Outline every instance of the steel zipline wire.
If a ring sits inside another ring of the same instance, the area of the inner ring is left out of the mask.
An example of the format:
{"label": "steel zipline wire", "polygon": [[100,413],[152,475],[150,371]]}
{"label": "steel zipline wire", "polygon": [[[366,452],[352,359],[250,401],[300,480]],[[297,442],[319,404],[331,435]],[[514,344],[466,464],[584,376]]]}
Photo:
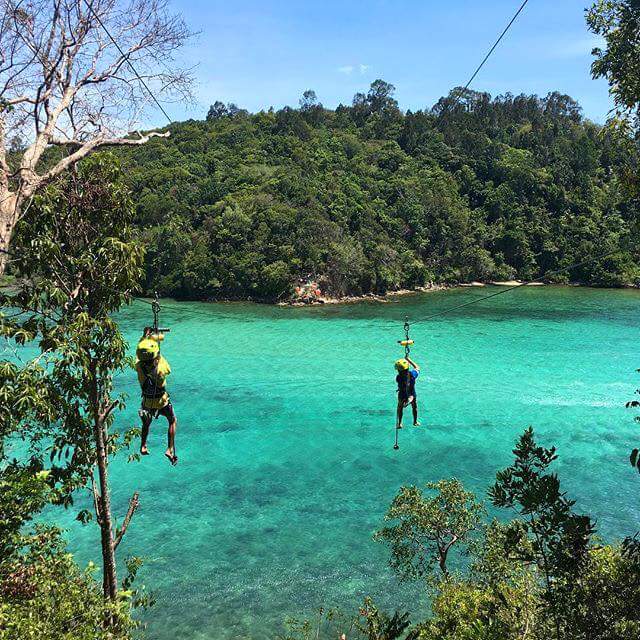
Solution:
{"label": "steel zipline wire", "polygon": [[[532,284],[554,275],[560,274],[620,252],[622,250],[619,249],[546,273],[542,277],[527,281],[502,289],[497,292],[466,302],[419,319],[411,323],[412,325],[432,319],[454,311],[504,294],[526,285]],[[84,0],[89,11],[111,41],[148,94],[171,125],[173,121],[148,85],[136,69],[129,56],[121,47],[93,7],[90,0]],[[527,5],[530,0],[524,0],[516,11],[466,83],[455,95],[453,105],[457,104],[471,84],[490,58]],[[130,295],[131,299],[153,306],[155,302],[139,296]],[[210,311],[190,309],[189,313],[211,316]],[[180,305],[169,303],[163,303],[162,307],[178,309]],[[180,310],[185,311],[181,305]]]}
{"label": "steel zipline wire", "polygon": [[[524,9],[530,0],[524,0],[492,46],[471,76],[465,85],[457,94],[454,99],[454,105],[458,103],[464,93],[469,87],[478,74],[492,55],[510,29]],[[157,101],[147,86],[139,76],[138,76],[140,80],[152,96],[157,104]],[[210,315],[207,311],[193,310],[192,308],[191,313],[200,313]],[[150,301],[135,296],[134,298],[148,304],[152,304]],[[487,298],[505,293],[509,290],[503,290],[498,293],[487,296]],[[105,27],[96,16],[96,17],[105,31],[113,41],[113,39]],[[171,303],[164,303],[163,307],[171,308]],[[473,303],[476,301],[463,305],[463,307]],[[177,308],[175,304],[173,308]],[[129,63],[132,68],[131,62]],[[166,117],[170,120],[169,116]],[[88,0],[84,1],[88,3]]]}
{"label": "steel zipline wire", "polygon": [[145,81],[136,69],[130,59],[130,53],[125,53],[116,40],[112,35],[93,7],[90,0],[84,0],[85,3],[89,11],[114,45],[136,77],[160,110],[169,122],[169,124],[173,124],[173,121]]}
{"label": "steel zipline wire", "polygon": [[[88,10],[116,48],[138,80],[170,124],[173,124],[173,121],[164,108],[151,89],[139,73],[130,59],[130,55],[124,51],[95,10],[90,0],[84,0]],[[454,99],[454,104],[458,102],[462,95],[484,66],[516,20],[527,4],[529,0],[524,0],[483,59],[469,79],[463,88]],[[142,297],[130,295],[131,298],[152,306],[153,308],[154,302]],[[190,313],[197,313],[211,315],[207,311],[191,309]],[[177,309],[177,306],[165,302],[162,307],[169,308],[173,307]]]}
{"label": "steel zipline wire", "polygon": [[518,9],[485,56],[462,89],[458,92],[454,99],[454,105],[457,104],[460,99],[489,59],[500,43],[503,39],[526,6],[530,0],[524,0]]}
{"label": "steel zipline wire", "polygon": [[435,318],[472,305],[504,294],[527,285],[536,284],[543,284],[543,281],[554,275],[558,275],[617,254],[623,251],[622,248],[616,249],[555,270],[547,272],[542,276],[537,278],[524,281],[507,287],[491,294],[439,311],[410,323],[412,325],[428,321]]}

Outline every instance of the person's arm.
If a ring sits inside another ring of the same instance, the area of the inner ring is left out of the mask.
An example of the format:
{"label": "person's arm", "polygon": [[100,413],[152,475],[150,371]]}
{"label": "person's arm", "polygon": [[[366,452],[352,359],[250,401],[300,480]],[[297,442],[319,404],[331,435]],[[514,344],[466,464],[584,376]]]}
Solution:
{"label": "person's arm", "polygon": [[142,369],[142,365],[138,362],[137,364],[136,362],[136,371],[139,383],[142,387],[146,379],[146,377]]}
{"label": "person's arm", "polygon": [[161,355],[157,369],[159,374],[163,379],[167,377],[171,373],[171,369],[169,364],[167,360]]}
{"label": "person's arm", "polygon": [[420,371],[420,369],[419,365],[410,359],[409,356],[406,356],[406,359],[409,363],[416,371]]}

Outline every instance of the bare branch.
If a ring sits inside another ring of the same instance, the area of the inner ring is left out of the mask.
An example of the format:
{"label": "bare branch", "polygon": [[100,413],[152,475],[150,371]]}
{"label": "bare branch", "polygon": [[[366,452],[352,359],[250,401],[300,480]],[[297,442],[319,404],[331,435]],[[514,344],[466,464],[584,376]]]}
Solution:
{"label": "bare branch", "polygon": [[[0,0],[0,250],[7,251],[14,228],[26,200],[52,179],[95,150],[107,146],[144,144],[152,137],[169,135],[153,132],[134,138],[126,133],[138,129],[155,109],[155,100],[190,100],[191,72],[174,63],[176,54],[192,34],[180,16],[171,15],[165,0]],[[40,169],[44,152],[52,144],[69,146],[74,152],[42,175]],[[7,154],[9,141],[18,138],[26,142],[26,148],[11,151],[12,165],[20,167],[13,176],[10,172]],[[0,276],[5,268],[0,251]]]}
{"label": "bare branch", "polygon": [[100,498],[93,473],[93,469],[90,476],[91,484],[93,501],[94,505],[94,510],[96,515],[96,519],[99,525],[101,520]]}
{"label": "bare branch", "polygon": [[[94,147],[115,146],[124,146],[131,145],[135,146],[144,144],[154,137],[158,137],[165,138],[170,137],[170,131],[160,132],[152,131],[143,135],[139,134],[140,138],[106,138],[102,140],[93,141]],[[78,147],[86,146],[87,143],[80,140],[65,140],[51,139],[51,145]]]}
{"label": "bare branch", "polygon": [[135,512],[139,505],[139,493],[135,492],[130,500],[129,507],[124,519],[123,524],[115,538],[113,542],[113,547],[114,551],[116,550],[121,541],[124,536],[132,518]]}
{"label": "bare branch", "polygon": [[99,148],[109,146],[143,145],[153,137],[169,137],[170,132],[161,133],[157,132],[151,132],[137,139],[121,138],[114,138],[92,139],[86,142],[82,142],[78,140],[60,141],[52,141],[52,144],[75,147],[78,147],[74,152],[61,160],[53,167],[43,175],[35,177],[32,184],[25,189],[25,195],[30,195],[38,188],[54,179],[80,160]]}

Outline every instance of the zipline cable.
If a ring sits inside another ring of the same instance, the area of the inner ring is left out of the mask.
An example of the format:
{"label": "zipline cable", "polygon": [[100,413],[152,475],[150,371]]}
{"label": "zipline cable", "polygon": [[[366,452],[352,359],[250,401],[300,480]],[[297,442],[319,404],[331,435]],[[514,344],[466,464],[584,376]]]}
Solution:
{"label": "zipline cable", "polygon": [[553,271],[547,272],[542,276],[538,278],[527,280],[494,293],[451,307],[419,319],[412,323],[413,324],[424,322],[459,309],[505,294],[521,287],[537,283],[543,284],[542,280],[546,279],[550,276],[557,275],[619,253],[624,250],[619,248],[600,255],[582,261]]}
{"label": "zipline cable", "polygon": [[129,57],[130,54],[126,54],[122,49],[116,40],[111,34],[91,4],[90,0],[84,0],[87,7],[100,26],[114,45],[129,67],[152,99],[170,123],[168,124],[173,124],[173,121],[147,84],[135,68]]}
{"label": "zipline cable", "polygon": [[[462,89],[461,89],[454,95],[453,102],[450,108],[457,105],[464,93],[469,87],[478,74],[484,66],[526,6],[529,0],[524,0],[501,33]],[[428,317],[424,320],[452,311],[456,308],[461,308],[477,302],[473,301]],[[409,341],[409,321],[406,317],[404,326],[407,344]],[[399,447],[398,442],[398,430],[396,427],[395,432],[395,439],[394,448],[396,451]],[[493,297],[502,293],[506,293],[506,291],[502,291],[485,297],[488,298]],[[409,352],[408,343],[405,347],[405,357],[407,357]],[[446,112],[446,106],[440,114],[440,117]]]}
{"label": "zipline cable", "polygon": [[493,53],[525,7],[529,0],[524,0],[509,22],[493,45],[464,86],[456,95],[453,102],[454,107],[459,101],[464,93],[469,87],[478,74],[489,59]]}
{"label": "zipline cable", "polygon": [[[524,281],[496,292],[443,310],[422,318],[410,324],[417,324],[421,322],[425,322],[452,312],[498,296],[505,294],[521,287],[536,283],[541,283],[542,280],[550,276],[557,275],[619,253],[623,250],[619,248],[600,255],[592,257],[574,264],[552,271],[546,273],[541,277]],[[405,318],[404,330],[408,339],[410,323]],[[398,430],[396,427],[395,432],[395,437],[394,450],[398,450]]]}
{"label": "zipline cable", "polygon": [[[171,125],[173,121],[146,82],[138,72],[129,58],[112,35],[91,4],[90,0],[84,0],[86,5],[90,12],[111,41],[148,94],[164,115]],[[527,4],[529,0],[524,0],[483,59],[469,79],[463,88],[454,99],[454,104],[457,103],[489,59]],[[132,299],[136,299],[147,304],[153,305],[154,303],[137,296],[131,296]],[[210,315],[208,312],[191,310],[192,313],[198,313]],[[165,304],[166,307],[171,307],[171,304]]]}

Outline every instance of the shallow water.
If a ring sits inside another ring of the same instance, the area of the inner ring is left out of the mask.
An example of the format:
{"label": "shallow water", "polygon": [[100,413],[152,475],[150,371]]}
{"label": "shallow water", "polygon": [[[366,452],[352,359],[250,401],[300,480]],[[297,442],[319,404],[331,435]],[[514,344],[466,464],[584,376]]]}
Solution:
{"label": "shallow water", "polygon": [[[321,605],[354,609],[367,593],[386,609],[405,608],[417,613],[426,605],[418,586],[399,587],[386,565],[386,549],[370,540],[398,486],[456,476],[481,496],[499,469],[509,464],[513,442],[525,427],[533,424],[542,443],[559,447],[558,471],[565,489],[597,519],[600,532],[611,540],[636,531],[640,517],[637,504],[638,479],[626,462],[630,445],[639,439],[630,413],[623,408],[638,383],[637,321],[640,304],[639,292],[566,288],[524,288],[413,327],[414,356],[424,369],[417,385],[423,426],[400,431],[400,451],[393,451],[395,397],[393,361],[401,355],[396,340],[401,338],[404,315],[416,319],[487,293],[487,289],[440,292],[397,299],[393,302],[296,309],[238,304],[169,303],[161,319],[172,328],[162,350],[174,369],[169,385],[179,421],[178,442],[179,465],[172,469],[164,459],[165,423],[154,422],[150,444],[152,455],[140,463],[125,464],[126,455],[112,466],[114,508],[123,515],[131,491],[140,490],[142,504],[121,546],[121,555],[140,554],[147,560],[139,578],[156,593],[158,604],[144,616],[153,639],[273,638],[287,616],[305,616]],[[96,526],[81,527],[56,511],[56,519],[69,527],[70,545],[82,561],[100,557]],[[150,314],[148,305],[137,304],[121,313],[121,324],[132,344]],[[138,393],[133,373],[119,382],[130,395],[129,409],[118,419],[130,423],[136,419]]]}

